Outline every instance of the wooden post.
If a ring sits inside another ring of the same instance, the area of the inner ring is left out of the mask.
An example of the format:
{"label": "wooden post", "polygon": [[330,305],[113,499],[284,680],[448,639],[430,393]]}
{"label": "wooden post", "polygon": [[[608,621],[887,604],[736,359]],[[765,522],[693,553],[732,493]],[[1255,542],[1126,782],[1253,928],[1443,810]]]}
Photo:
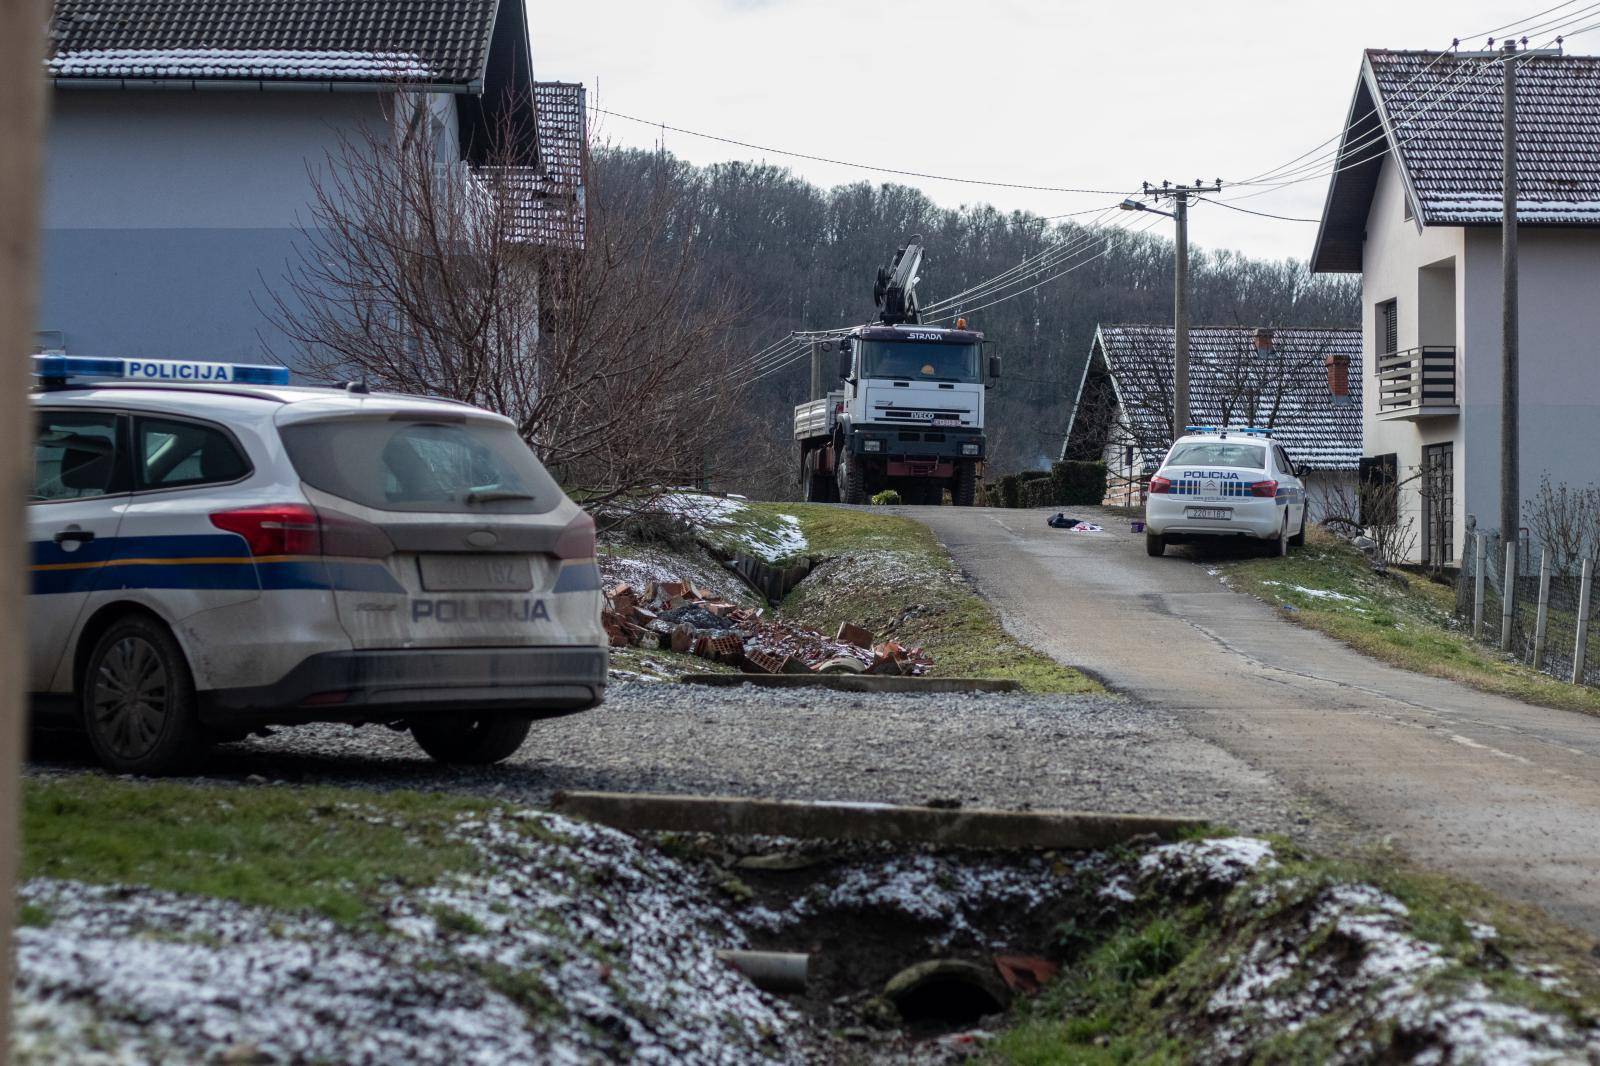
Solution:
{"label": "wooden post", "polygon": [[1550,584],[1550,553],[1548,548],[1543,548],[1541,554],[1538,600],[1532,666],[1537,670],[1543,668],[1546,647]]}
{"label": "wooden post", "polygon": [[1474,598],[1472,636],[1474,640],[1482,640],[1485,589],[1485,561],[1486,549],[1485,534],[1479,531],[1475,534],[1474,559]]}
{"label": "wooden post", "polygon": [[1572,684],[1583,684],[1585,677],[1591,595],[1593,576],[1593,559],[1585,559],[1582,565],[1578,613],[1571,680]]}
{"label": "wooden post", "polygon": [[0,459],[0,616],[12,619],[0,641],[0,1062],[9,1061],[12,973],[12,932],[18,853],[19,768],[23,737],[25,654],[25,626],[15,623],[24,613],[24,504],[31,474],[32,428],[28,398],[30,367],[26,355],[33,329],[37,270],[37,212],[45,81],[42,52],[48,13],[44,0],[17,0],[0,5],[0,146],[0,277]]}
{"label": "wooden post", "polygon": [[1517,571],[1516,567],[1517,541],[1513,539],[1503,539],[1504,549],[1504,574],[1502,590],[1501,621],[1501,635],[1500,644],[1502,652],[1509,652],[1511,644],[1516,594]]}

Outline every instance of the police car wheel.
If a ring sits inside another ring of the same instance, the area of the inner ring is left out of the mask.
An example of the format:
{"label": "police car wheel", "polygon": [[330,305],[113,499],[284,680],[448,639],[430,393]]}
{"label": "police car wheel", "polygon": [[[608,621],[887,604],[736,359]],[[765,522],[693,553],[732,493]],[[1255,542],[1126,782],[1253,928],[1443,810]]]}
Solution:
{"label": "police car wheel", "polygon": [[1268,545],[1268,554],[1277,557],[1284,557],[1288,555],[1290,538],[1288,530],[1289,522],[1287,515],[1285,515],[1282,525],[1276,536]]}
{"label": "police car wheel", "polygon": [[1162,556],[1166,548],[1166,543],[1164,535],[1146,531],[1146,546],[1148,555],[1154,557]]}
{"label": "police car wheel", "polygon": [[151,618],[131,616],[113,624],[98,639],[86,663],[80,686],[80,699],[85,727],[98,759],[109,768],[125,773],[164,774],[184,770],[198,755],[202,747],[192,677],[180,647],[165,626]]}
{"label": "police car wheel", "polygon": [[498,762],[514,754],[521,746],[530,732],[532,722],[530,718],[509,714],[494,715],[477,718],[458,718],[446,714],[435,718],[420,719],[411,724],[411,732],[418,745],[430,756],[440,762],[454,764],[486,765]]}
{"label": "police car wheel", "polygon": [[1299,528],[1299,532],[1290,539],[1290,546],[1298,548],[1304,546],[1306,542],[1306,536],[1307,516],[1303,510]]}

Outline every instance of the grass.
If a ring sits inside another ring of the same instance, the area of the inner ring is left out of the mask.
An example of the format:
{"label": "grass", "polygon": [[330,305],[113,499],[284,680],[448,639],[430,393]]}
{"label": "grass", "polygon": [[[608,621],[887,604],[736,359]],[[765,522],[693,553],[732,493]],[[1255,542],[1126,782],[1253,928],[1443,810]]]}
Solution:
{"label": "grass", "polygon": [[[1062,977],[1036,998],[1018,1006],[990,1054],[990,1062],[1028,1066],[1205,1061],[1212,1052],[1205,1005],[1255,941],[1286,936],[1297,939],[1302,960],[1341,963],[1343,947],[1298,932],[1303,911],[1323,889],[1336,884],[1371,884],[1407,905],[1409,934],[1437,945],[1448,964],[1427,981],[1442,991],[1482,982],[1503,1001],[1590,1024],[1600,1003],[1600,984],[1584,940],[1531,908],[1506,903],[1470,883],[1418,870],[1386,851],[1341,859],[1312,858],[1282,840],[1274,841],[1281,864],[1221,899],[1181,902],[1168,897],[1146,898],[1121,910],[1110,925],[1060,929],[1056,949],[1068,958]],[[1372,1023],[1364,1015],[1370,1004],[1354,998],[1298,1029],[1262,1038],[1250,1031],[1243,1058],[1251,1061],[1312,1063],[1334,1058],[1335,1040]],[[1557,995],[1520,973],[1512,961],[1555,966],[1567,978],[1573,994]],[[1486,943],[1473,937],[1469,921],[1493,926],[1498,936]],[[1079,914],[1096,915],[1091,893],[1097,882],[1080,888],[1087,898]],[[1390,1033],[1364,1033],[1382,1050]],[[1255,892],[1269,882],[1275,887],[1267,903]]]}
{"label": "grass", "polygon": [[993,609],[967,586],[929,528],[905,517],[817,505],[793,504],[752,504],[751,511],[793,515],[799,519],[813,555],[838,561],[834,573],[818,573],[797,587],[781,605],[780,615],[830,634],[845,620],[869,627],[881,639],[891,638],[906,646],[922,646],[933,659],[932,675],[1016,679],[1029,692],[1091,693],[1104,689],[1088,676],[1016,641],[1006,633]]}
{"label": "grass", "polygon": [[[142,782],[86,774],[25,782],[23,876],[141,885],[277,908],[315,911],[349,927],[379,927],[375,909],[384,886],[433,884],[449,873],[479,870],[482,860],[469,845],[452,839],[449,830],[460,817],[485,807],[486,800],[407,792],[372,793],[330,788],[238,788]],[[32,915],[36,923],[48,922],[48,915]]]}
{"label": "grass", "polygon": [[1455,591],[1420,576],[1393,569],[1387,577],[1374,572],[1358,549],[1319,530],[1309,530],[1307,546],[1285,558],[1258,558],[1220,564],[1235,587],[1275,605],[1294,608],[1287,618],[1323,632],[1382,662],[1533,704],[1600,715],[1600,690],[1564,683],[1474,641],[1454,616]]}

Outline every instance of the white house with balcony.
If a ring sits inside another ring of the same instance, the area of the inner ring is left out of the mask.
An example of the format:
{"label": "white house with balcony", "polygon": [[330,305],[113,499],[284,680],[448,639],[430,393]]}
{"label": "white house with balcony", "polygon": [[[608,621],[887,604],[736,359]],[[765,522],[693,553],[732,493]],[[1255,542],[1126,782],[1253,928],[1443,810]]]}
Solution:
{"label": "white house with balcony", "polygon": [[[1460,559],[1468,514],[1484,528],[1496,527],[1499,507],[1501,340],[1502,72],[1495,63],[1433,52],[1369,50],[1364,56],[1310,265],[1317,272],[1360,272],[1363,290],[1364,478],[1399,480],[1401,517],[1415,522],[1418,559],[1447,563]],[[1525,507],[1543,477],[1577,486],[1600,480],[1595,454],[1600,445],[1600,57],[1554,56],[1520,59],[1517,83],[1520,246],[1520,480]]]}

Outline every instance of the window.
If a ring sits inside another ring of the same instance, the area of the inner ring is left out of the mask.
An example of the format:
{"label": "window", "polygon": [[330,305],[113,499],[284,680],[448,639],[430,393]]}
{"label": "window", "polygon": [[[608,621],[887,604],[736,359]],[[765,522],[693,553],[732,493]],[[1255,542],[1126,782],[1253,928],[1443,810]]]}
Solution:
{"label": "window", "polygon": [[895,378],[961,382],[977,382],[981,380],[979,374],[979,347],[976,343],[964,344],[958,343],[866,340],[859,342],[858,366],[863,367],[863,376],[870,378]]}
{"label": "window", "polygon": [[1372,457],[1364,457],[1359,460],[1358,485],[1359,522],[1365,529],[1377,525],[1390,525],[1398,521],[1398,465],[1396,452]]}
{"label": "window", "polygon": [[1166,461],[1166,465],[1212,466],[1244,468],[1258,470],[1266,467],[1266,454],[1264,446],[1219,440],[1213,441],[1182,443],[1174,446]]}
{"label": "window", "polygon": [[231,437],[220,428],[194,422],[139,417],[135,430],[138,488],[143,489],[164,489],[236,481],[250,473],[251,467]]}
{"label": "window", "polygon": [[1274,445],[1278,466],[1282,472],[1294,476],[1295,472],[1294,467],[1285,449],[1280,445]]}
{"label": "window", "polygon": [[321,420],[291,424],[279,431],[298,474],[312,487],[362,505],[384,510],[422,512],[546,513],[561,501],[561,491],[528,447],[507,424],[481,422],[374,419]]}
{"label": "window", "polygon": [[1378,304],[1376,310],[1376,351],[1379,356],[1392,355],[1398,351],[1398,313],[1396,300],[1389,300]]}
{"label": "window", "polygon": [[117,443],[118,416],[108,413],[41,412],[38,422],[34,453],[34,483],[30,500],[38,502],[84,499],[125,491]]}

